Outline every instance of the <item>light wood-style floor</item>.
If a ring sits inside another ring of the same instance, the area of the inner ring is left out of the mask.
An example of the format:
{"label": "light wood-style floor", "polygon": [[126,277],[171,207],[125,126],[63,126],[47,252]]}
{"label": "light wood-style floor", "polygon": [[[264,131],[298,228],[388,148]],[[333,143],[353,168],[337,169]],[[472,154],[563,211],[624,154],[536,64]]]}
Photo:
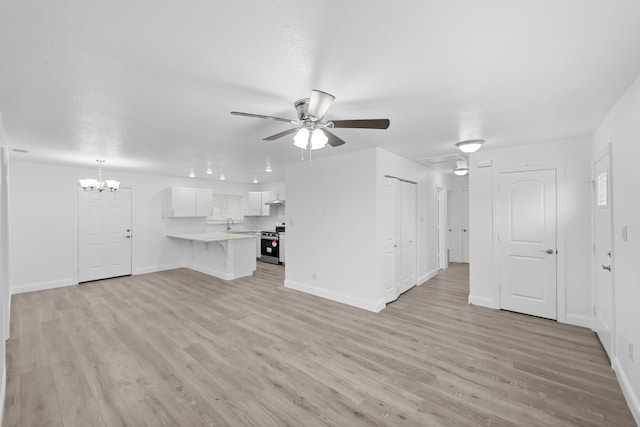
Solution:
{"label": "light wood-style floor", "polygon": [[76,286],[13,296],[10,339],[8,343],[8,379],[4,426],[201,426],[635,426],[606,357],[594,334],[589,330],[529,316],[468,306],[468,266],[455,263],[433,280],[411,290],[380,313],[375,314],[283,288],[284,267],[259,263],[255,277],[226,282],[186,269],[95,282]]}

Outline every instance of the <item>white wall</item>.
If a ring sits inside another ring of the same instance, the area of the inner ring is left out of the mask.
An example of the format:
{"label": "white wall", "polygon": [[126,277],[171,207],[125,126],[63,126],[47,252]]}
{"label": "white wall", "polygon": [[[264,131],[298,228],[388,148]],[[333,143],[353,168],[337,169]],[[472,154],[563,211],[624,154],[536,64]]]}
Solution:
{"label": "white wall", "polygon": [[9,268],[8,261],[9,250],[8,239],[9,230],[8,223],[8,166],[9,168],[7,148],[5,143],[1,117],[0,115],[0,403],[2,406],[0,409],[0,423],[2,423],[6,388],[6,347],[5,343],[9,336],[10,304],[9,278],[8,273]]}
{"label": "white wall", "polygon": [[[10,169],[11,189],[9,204],[10,226],[9,247],[11,251],[10,264],[10,283],[13,293],[68,285],[77,283],[77,229],[78,179],[95,176],[98,168],[74,168],[18,161],[13,158]],[[115,172],[106,168],[103,173],[106,177],[120,180],[122,187],[133,187],[133,273],[138,274],[173,268],[184,264],[184,242],[166,238],[167,232],[190,231],[203,231],[207,229],[223,229],[225,225],[207,225],[205,218],[164,218],[165,188],[171,186],[211,188],[216,192],[227,194],[243,194],[249,189],[247,185],[209,180]]]}
{"label": "white wall", "polygon": [[287,196],[286,204],[287,214],[287,258],[285,286],[377,312],[384,307],[384,294],[373,265],[376,259],[376,149],[362,151],[337,155],[314,160],[311,165],[307,162],[294,163],[287,166],[285,172]]}
{"label": "white wall", "polygon": [[376,148],[314,160],[312,165],[302,162],[289,165],[286,170],[287,208],[287,261],[285,286],[373,311],[380,311],[385,306],[382,267],[382,245],[383,226],[381,213],[383,200],[382,191],[385,174],[417,183],[417,270],[418,284],[437,274],[436,203],[436,187],[451,185],[443,175],[381,149]]}
{"label": "white wall", "polygon": [[[620,99],[598,129],[593,138],[592,155],[593,161],[607,144],[611,144],[612,171],[613,243],[613,257],[615,321],[614,348],[612,364],[617,374],[636,421],[640,426],[640,248],[640,199],[638,187],[640,183],[640,125],[640,76]],[[635,353],[634,362],[629,357],[629,342],[634,345]],[[628,232],[628,241],[622,240],[622,229],[626,225]]]}
{"label": "white wall", "polygon": [[[494,220],[494,196],[498,172],[502,170],[533,166],[558,166],[559,204],[560,215],[558,223],[558,287],[565,290],[559,297],[559,321],[587,327],[591,327],[591,279],[590,270],[584,266],[590,263],[591,230],[590,213],[591,188],[590,179],[590,141],[587,137],[569,140],[526,145],[497,150],[488,150],[486,146],[478,152],[471,155],[469,180],[470,242],[470,303],[495,308],[499,308],[499,295],[494,244],[496,236]],[[488,168],[478,168],[477,163],[483,160],[493,160],[493,166]]]}

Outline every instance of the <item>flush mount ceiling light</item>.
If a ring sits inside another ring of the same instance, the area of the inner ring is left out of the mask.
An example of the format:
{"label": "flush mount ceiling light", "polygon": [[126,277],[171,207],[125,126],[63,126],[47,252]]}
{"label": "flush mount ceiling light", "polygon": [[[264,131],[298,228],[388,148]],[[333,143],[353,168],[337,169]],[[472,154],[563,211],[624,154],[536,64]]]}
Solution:
{"label": "flush mount ceiling light", "polygon": [[187,175],[191,178],[195,178],[196,177],[194,169],[191,169],[189,175]]}
{"label": "flush mount ceiling light", "polygon": [[314,150],[323,148],[326,145],[328,138],[322,130],[318,129],[313,129],[310,133],[310,130],[305,127],[302,128],[300,128],[294,137],[294,145],[304,150],[308,148],[310,143],[310,148]]}
{"label": "flush mount ceiling light", "polygon": [[272,172],[272,169],[270,164],[268,162],[265,169],[265,172],[269,172],[268,173]]}
{"label": "flush mount ceiling light", "polygon": [[456,143],[456,147],[462,152],[467,154],[470,153],[476,152],[481,146],[485,141],[480,139],[477,139],[473,140],[469,140],[463,141]]}
{"label": "flush mount ceiling light", "polygon": [[221,180],[225,180],[226,178],[224,174],[225,173],[221,173],[220,177],[218,178]]}
{"label": "flush mount ceiling light", "polygon": [[456,167],[458,168],[454,169],[454,174],[458,176],[463,176],[468,174],[468,168],[466,167]]}
{"label": "flush mount ceiling light", "polygon": [[79,182],[81,188],[86,191],[90,191],[97,190],[101,192],[106,189],[113,192],[119,188],[120,183],[115,180],[102,180],[102,164],[105,163],[105,160],[96,160],[98,163],[98,179],[80,179]]}
{"label": "flush mount ceiling light", "polygon": [[206,174],[210,175],[214,173],[213,172],[211,168],[209,166],[206,171]]}

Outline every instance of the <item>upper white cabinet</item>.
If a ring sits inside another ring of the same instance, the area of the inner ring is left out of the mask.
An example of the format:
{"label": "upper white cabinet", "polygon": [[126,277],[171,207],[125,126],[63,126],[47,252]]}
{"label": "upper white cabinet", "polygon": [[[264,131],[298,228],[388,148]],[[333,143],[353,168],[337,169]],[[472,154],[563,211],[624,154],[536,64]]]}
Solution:
{"label": "upper white cabinet", "polygon": [[246,216],[270,216],[270,206],[264,204],[271,199],[271,192],[248,192],[248,200],[247,211]]}
{"label": "upper white cabinet", "polygon": [[169,217],[206,217],[211,215],[213,204],[213,190],[207,189],[200,189],[180,187],[169,187],[167,190],[167,208],[166,215]]}
{"label": "upper white cabinet", "polygon": [[209,189],[196,189],[196,216],[203,216],[208,217],[212,215],[213,205],[213,190]]}

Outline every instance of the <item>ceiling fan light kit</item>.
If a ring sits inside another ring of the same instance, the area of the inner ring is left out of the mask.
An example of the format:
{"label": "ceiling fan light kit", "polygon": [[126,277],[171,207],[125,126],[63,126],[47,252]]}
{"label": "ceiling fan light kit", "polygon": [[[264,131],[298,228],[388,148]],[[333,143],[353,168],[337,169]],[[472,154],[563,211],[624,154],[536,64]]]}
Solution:
{"label": "ceiling fan light kit", "polygon": [[475,152],[480,149],[480,148],[485,141],[480,139],[476,139],[472,140],[461,141],[456,143],[456,147],[463,153],[467,154]]}
{"label": "ceiling fan light kit", "polygon": [[295,133],[294,140],[294,145],[302,149],[316,150],[322,148],[327,144],[333,147],[342,145],[346,142],[327,129],[334,128],[387,129],[391,122],[387,119],[340,120],[328,121],[323,121],[324,116],[335,99],[334,95],[318,90],[312,90],[310,98],[299,99],[294,104],[298,120],[293,120],[277,117],[232,111],[231,114],[241,116],[286,122],[299,126],[267,137],[262,140],[271,141]]}
{"label": "ceiling fan light kit", "polygon": [[294,138],[294,145],[304,150],[308,148],[310,140],[310,149],[314,150],[323,148],[326,145],[328,138],[324,132],[319,129],[315,129],[310,133],[308,129],[303,127],[304,128],[299,129]]}

